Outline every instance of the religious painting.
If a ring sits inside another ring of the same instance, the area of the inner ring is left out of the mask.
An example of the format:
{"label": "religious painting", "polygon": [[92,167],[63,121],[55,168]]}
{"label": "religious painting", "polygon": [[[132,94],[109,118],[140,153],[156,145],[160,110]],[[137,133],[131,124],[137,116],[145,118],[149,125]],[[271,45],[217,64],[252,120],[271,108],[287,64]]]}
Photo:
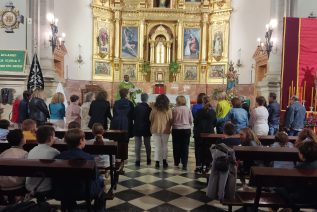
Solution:
{"label": "religious painting", "polygon": [[122,58],[137,58],[138,56],[138,27],[129,27],[125,26],[123,27],[122,28],[122,39],[121,37],[122,45],[121,50]]}
{"label": "religious painting", "polygon": [[215,65],[209,66],[208,74],[208,78],[212,79],[213,78],[223,78],[225,73],[225,68],[226,66],[222,64],[220,65]]}
{"label": "religious painting", "polygon": [[169,8],[170,6],[170,0],[154,0],[153,5],[154,7]]}
{"label": "religious painting", "polygon": [[109,32],[107,28],[102,27],[102,28],[99,29],[97,40],[98,48],[99,49],[98,53],[101,58],[103,58],[108,54],[109,50],[110,43],[109,40]]}
{"label": "religious painting", "polygon": [[113,68],[111,63],[107,61],[97,60],[95,60],[93,64],[93,79],[95,80],[99,80],[112,81],[113,79]]}
{"label": "religious painting", "polygon": [[197,65],[185,65],[184,68],[184,81],[197,81],[198,79],[198,69]]}
{"label": "religious painting", "polygon": [[220,61],[221,58],[223,53],[223,32],[219,31],[218,31],[214,33],[213,40],[213,46],[212,50],[213,52],[212,51],[213,56],[217,59],[218,57]]}
{"label": "religious painting", "polygon": [[199,59],[200,47],[200,29],[198,28],[185,28],[184,31],[184,46],[183,53],[184,59]]}
{"label": "religious painting", "polygon": [[136,81],[137,79],[137,72],[136,67],[138,67],[134,64],[123,64],[122,67],[122,76],[127,75],[128,75],[131,81]]}
{"label": "religious painting", "polygon": [[95,75],[98,75],[111,76],[112,69],[111,65],[107,62],[96,61],[95,64]]}
{"label": "religious painting", "polygon": [[200,0],[185,0],[186,3],[200,3],[202,1]]}

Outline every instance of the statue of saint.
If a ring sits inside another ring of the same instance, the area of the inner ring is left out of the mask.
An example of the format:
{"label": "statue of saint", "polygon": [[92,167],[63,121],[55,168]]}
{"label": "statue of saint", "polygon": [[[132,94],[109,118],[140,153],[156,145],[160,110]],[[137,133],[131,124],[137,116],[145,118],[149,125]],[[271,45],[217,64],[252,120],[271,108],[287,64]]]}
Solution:
{"label": "statue of saint", "polygon": [[237,71],[235,71],[233,66],[234,64],[232,62],[228,65],[230,66],[229,69],[228,73],[226,74],[227,80],[227,87],[226,89],[227,93],[232,91],[234,89],[238,82],[238,76]]}

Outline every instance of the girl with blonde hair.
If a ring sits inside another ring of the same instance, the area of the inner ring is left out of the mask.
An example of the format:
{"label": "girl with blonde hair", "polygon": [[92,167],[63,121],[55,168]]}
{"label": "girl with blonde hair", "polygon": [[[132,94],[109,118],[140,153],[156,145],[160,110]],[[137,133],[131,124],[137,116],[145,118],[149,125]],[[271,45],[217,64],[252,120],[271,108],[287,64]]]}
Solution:
{"label": "girl with blonde hair", "polygon": [[53,94],[53,96],[51,102],[49,105],[50,117],[50,122],[54,124],[56,127],[61,128],[63,129],[65,124],[64,120],[65,116],[65,110],[64,99],[64,95],[60,92]]}

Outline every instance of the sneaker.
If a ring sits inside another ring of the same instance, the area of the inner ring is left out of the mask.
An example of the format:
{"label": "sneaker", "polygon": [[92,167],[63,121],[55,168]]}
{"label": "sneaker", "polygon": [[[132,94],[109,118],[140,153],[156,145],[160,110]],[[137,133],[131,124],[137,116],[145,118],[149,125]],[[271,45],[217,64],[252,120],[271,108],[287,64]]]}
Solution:
{"label": "sneaker", "polygon": [[140,161],[136,161],[135,164],[135,166],[140,167]]}
{"label": "sneaker", "polygon": [[163,168],[167,168],[168,166],[168,164],[166,160],[163,160]]}
{"label": "sneaker", "polygon": [[151,159],[147,159],[147,165],[151,165]]}
{"label": "sneaker", "polygon": [[160,168],[160,166],[159,161],[156,161],[155,168]]}

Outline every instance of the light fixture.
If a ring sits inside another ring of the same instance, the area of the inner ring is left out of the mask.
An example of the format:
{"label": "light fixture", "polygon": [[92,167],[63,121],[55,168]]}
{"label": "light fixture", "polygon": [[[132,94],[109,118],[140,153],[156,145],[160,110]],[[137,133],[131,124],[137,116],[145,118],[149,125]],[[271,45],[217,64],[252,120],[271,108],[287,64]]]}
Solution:
{"label": "light fixture", "polygon": [[65,41],[66,34],[64,33],[62,33],[62,36],[58,36],[58,26],[57,26],[59,19],[54,17],[55,16],[51,13],[48,13],[46,17],[50,25],[51,30],[52,31],[48,32],[49,38],[50,46],[52,46],[52,52],[54,52],[56,47],[58,48],[62,45],[64,45]]}
{"label": "light fixture", "polygon": [[258,47],[262,52],[266,52],[267,56],[269,57],[271,52],[272,52],[274,46],[276,46],[277,40],[276,38],[272,38],[272,34],[274,29],[277,27],[278,23],[276,19],[272,19],[269,24],[266,25],[265,41],[263,42],[262,43],[261,38],[257,38]]}

